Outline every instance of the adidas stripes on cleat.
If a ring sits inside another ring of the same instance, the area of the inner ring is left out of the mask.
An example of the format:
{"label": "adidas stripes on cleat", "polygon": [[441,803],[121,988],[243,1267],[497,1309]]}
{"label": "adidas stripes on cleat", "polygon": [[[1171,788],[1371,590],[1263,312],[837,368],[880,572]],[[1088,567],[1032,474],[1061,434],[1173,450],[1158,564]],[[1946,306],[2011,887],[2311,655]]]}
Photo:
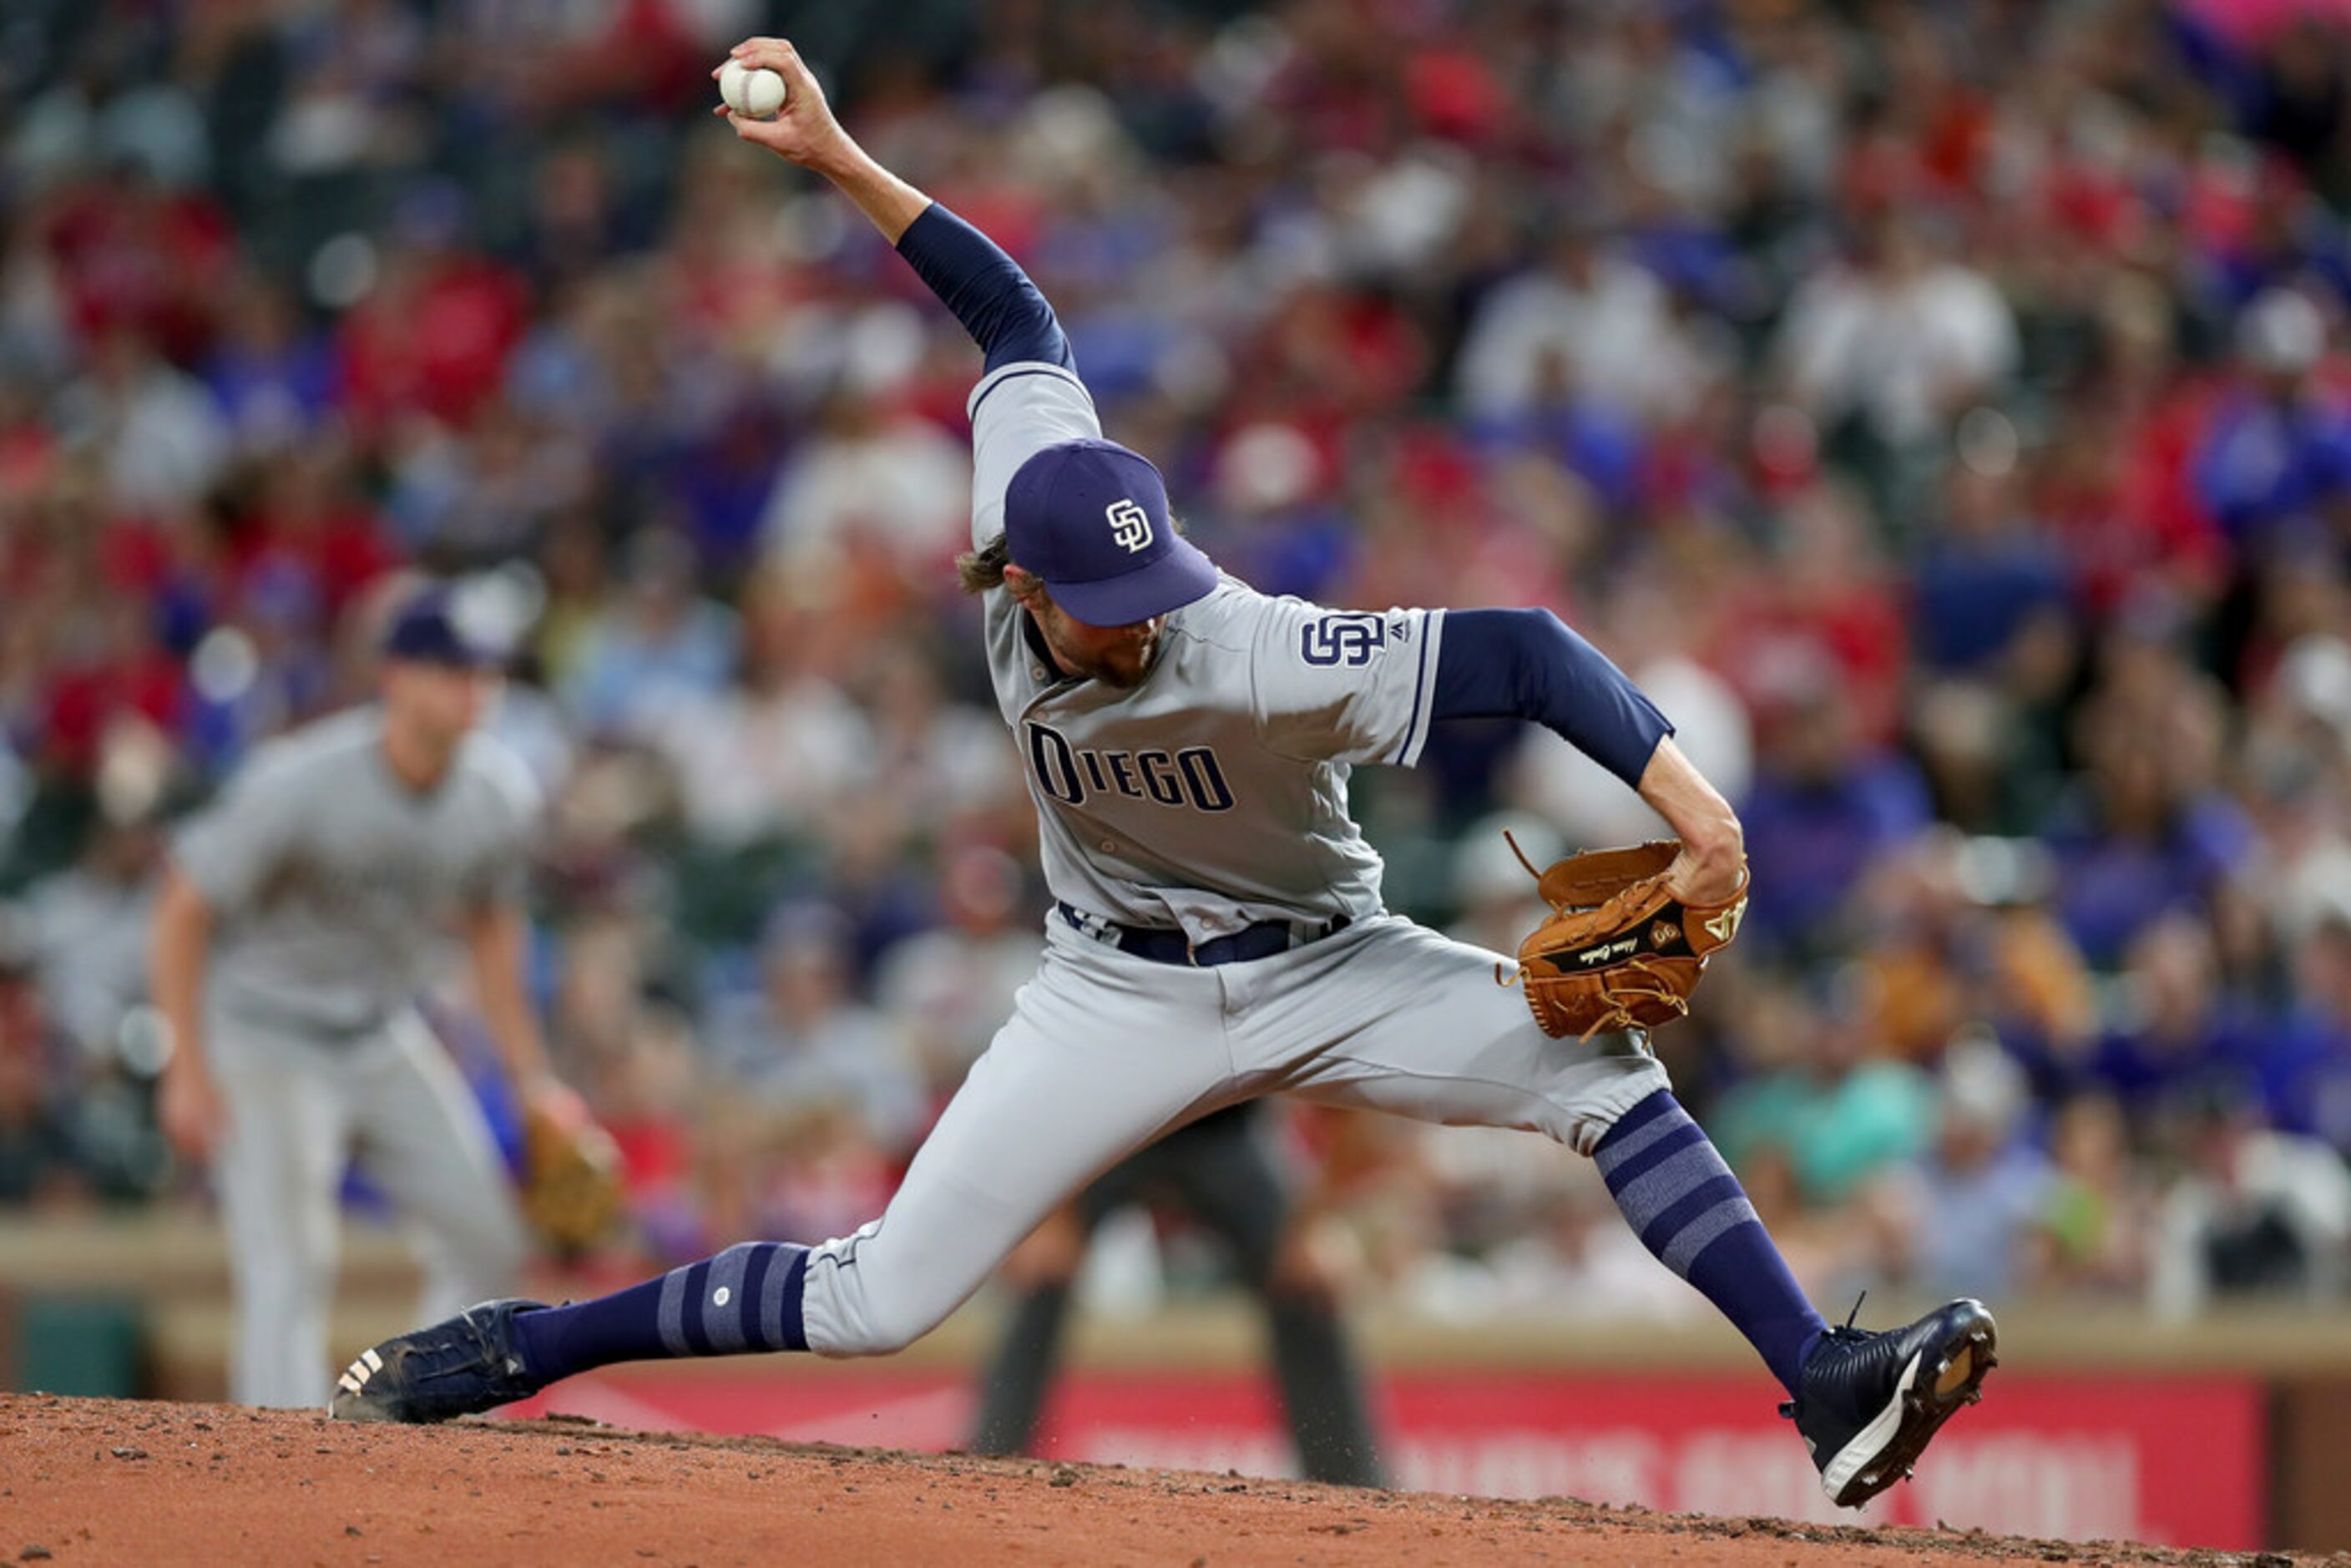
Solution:
{"label": "adidas stripes on cleat", "polygon": [[511,1323],[518,1312],[541,1309],[543,1302],[507,1299],[481,1303],[445,1322],[388,1340],[364,1353],[341,1374],[328,1413],[337,1420],[431,1423],[492,1409],[534,1395],[542,1385],[528,1374],[515,1344]]}

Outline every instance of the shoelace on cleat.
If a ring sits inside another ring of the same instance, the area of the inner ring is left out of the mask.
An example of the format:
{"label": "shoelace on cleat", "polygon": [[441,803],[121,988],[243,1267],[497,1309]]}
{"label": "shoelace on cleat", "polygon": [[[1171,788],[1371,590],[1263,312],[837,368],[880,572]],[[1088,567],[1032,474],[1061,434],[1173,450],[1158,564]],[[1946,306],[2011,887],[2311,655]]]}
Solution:
{"label": "shoelace on cleat", "polygon": [[[1860,1308],[1866,1299],[1867,1291],[1864,1289],[1857,1296],[1844,1323],[1825,1325],[1823,1338],[1838,1342],[1865,1340],[1874,1336],[1874,1331],[1861,1331],[1855,1326]],[[1794,1406],[1792,1400],[1781,1404],[1781,1414],[1785,1417],[1793,1419]]]}
{"label": "shoelace on cleat", "polygon": [[[1866,1300],[1867,1291],[1859,1292],[1844,1323],[1831,1323],[1824,1328],[1823,1337],[1825,1343],[1854,1347],[1857,1350],[1875,1342],[1890,1342],[1893,1336],[1886,1331],[1862,1330],[1855,1326],[1859,1310]],[[1793,1399],[1782,1403],[1780,1412],[1784,1418],[1796,1419],[1796,1403]]]}

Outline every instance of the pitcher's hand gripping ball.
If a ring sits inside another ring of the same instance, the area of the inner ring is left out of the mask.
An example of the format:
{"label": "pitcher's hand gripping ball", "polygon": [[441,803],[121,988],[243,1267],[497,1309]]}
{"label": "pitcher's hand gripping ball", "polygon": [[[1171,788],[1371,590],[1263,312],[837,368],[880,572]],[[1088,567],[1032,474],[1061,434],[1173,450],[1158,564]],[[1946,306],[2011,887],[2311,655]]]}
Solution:
{"label": "pitcher's hand gripping ball", "polygon": [[718,79],[723,101],[736,113],[753,120],[773,120],[780,111],[787,97],[787,85],[783,77],[776,71],[762,68],[747,68],[732,58],[723,66]]}
{"label": "pitcher's hand gripping ball", "polygon": [[1659,841],[1628,848],[1592,852],[1559,861],[1540,873],[1520,854],[1553,914],[1525,938],[1519,950],[1520,973],[1534,1018],[1548,1035],[1586,1038],[1598,1030],[1656,1027],[1685,1016],[1708,956],[1734,938],[1746,908],[1748,878],[1742,864],[1737,892],[1728,902],[1713,904],[1685,904],[1667,890],[1666,872],[1681,851],[1679,841]]}

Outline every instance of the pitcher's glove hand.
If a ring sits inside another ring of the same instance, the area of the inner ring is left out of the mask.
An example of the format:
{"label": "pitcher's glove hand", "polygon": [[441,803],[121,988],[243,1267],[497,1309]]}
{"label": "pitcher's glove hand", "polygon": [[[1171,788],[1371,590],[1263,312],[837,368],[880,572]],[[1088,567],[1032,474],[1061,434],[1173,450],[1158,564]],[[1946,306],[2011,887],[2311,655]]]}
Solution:
{"label": "pitcher's glove hand", "polygon": [[1733,939],[1745,911],[1749,879],[1742,864],[1735,894],[1720,904],[1686,904],[1668,890],[1667,872],[1683,847],[1671,839],[1627,848],[1587,852],[1559,861],[1540,873],[1520,855],[1552,913],[1520,946],[1520,976],[1536,1022],[1551,1036],[1587,1038],[1601,1030],[1650,1029],[1685,1016],[1709,955]]}
{"label": "pitcher's glove hand", "polygon": [[590,1251],[616,1229],[624,1214],[624,1200],[619,1148],[610,1134],[592,1120],[573,1095],[559,1092],[533,1097],[526,1107],[519,1200],[524,1218],[543,1246],[559,1259],[571,1260]]}

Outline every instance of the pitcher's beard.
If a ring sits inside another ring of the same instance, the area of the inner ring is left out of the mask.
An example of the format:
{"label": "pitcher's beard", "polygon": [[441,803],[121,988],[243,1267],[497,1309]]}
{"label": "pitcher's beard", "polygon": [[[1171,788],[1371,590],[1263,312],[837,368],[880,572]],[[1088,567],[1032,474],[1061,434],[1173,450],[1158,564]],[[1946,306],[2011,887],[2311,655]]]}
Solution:
{"label": "pitcher's beard", "polygon": [[1140,645],[1132,666],[1112,664],[1105,660],[1087,661],[1081,667],[1081,673],[1101,684],[1121,690],[1133,689],[1142,685],[1150,673],[1160,648],[1162,633],[1155,632]]}

